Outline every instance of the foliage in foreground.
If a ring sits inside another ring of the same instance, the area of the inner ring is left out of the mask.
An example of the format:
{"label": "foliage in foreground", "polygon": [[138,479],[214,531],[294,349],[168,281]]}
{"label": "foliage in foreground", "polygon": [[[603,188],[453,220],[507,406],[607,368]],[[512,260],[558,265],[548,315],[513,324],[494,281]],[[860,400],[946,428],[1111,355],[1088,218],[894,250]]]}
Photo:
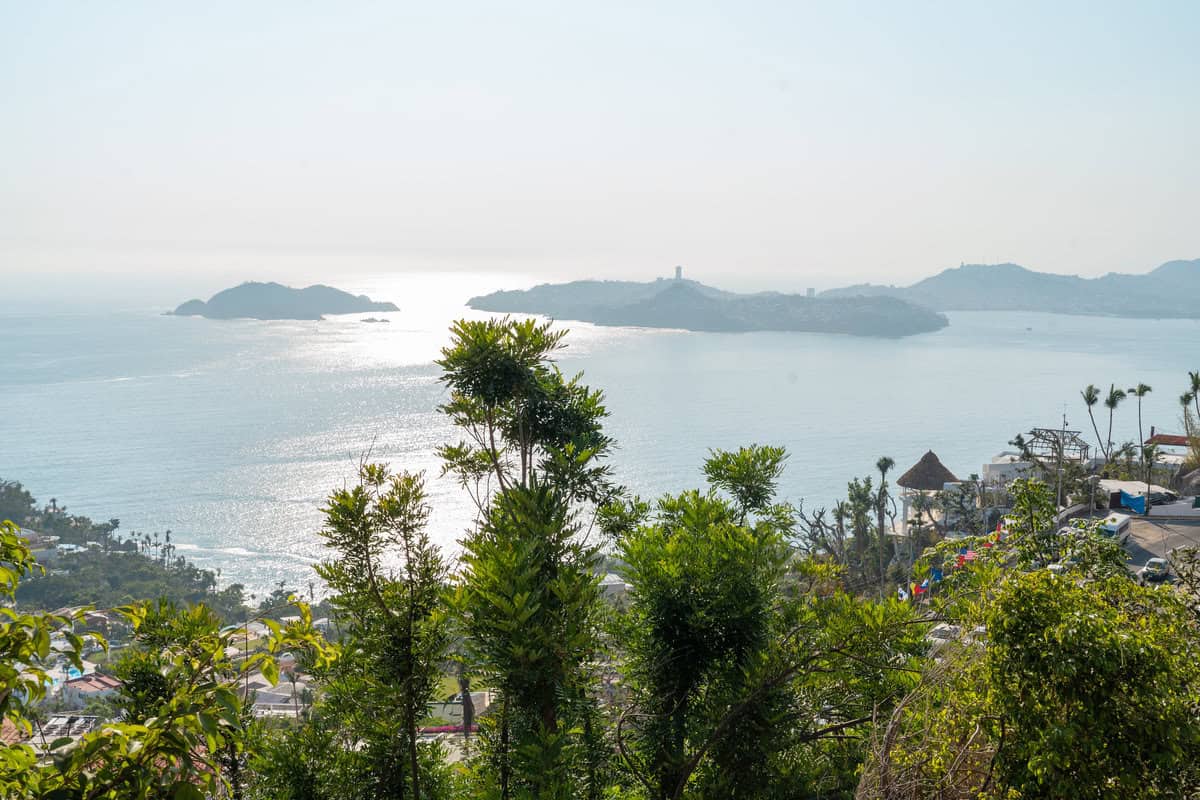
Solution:
{"label": "foliage in foreground", "polygon": [[[1007,540],[978,540],[967,543],[981,555],[953,571],[946,593],[935,601],[935,610],[955,625],[954,636],[940,651],[918,685],[875,733],[875,744],[858,797],[864,798],[1079,798],[1184,797],[1197,790],[1200,730],[1200,630],[1185,598],[1168,587],[1140,587],[1124,569],[1124,549],[1092,528],[1080,527],[1065,535],[1051,532],[1052,493],[1044,485],[1031,481],[1017,485],[1017,512]],[[1058,557],[1061,569],[1024,568]],[[932,561],[954,554],[949,547],[928,554]]]}
{"label": "foliage in foreground", "polygon": [[[9,746],[0,751],[0,797],[108,800],[169,797],[187,800],[198,799],[230,785],[226,762],[240,763],[246,725],[236,687],[237,677],[254,668],[273,676],[277,651],[286,644],[312,646],[320,661],[328,656],[310,624],[307,607],[299,606],[303,621],[286,632],[278,629],[270,650],[235,663],[228,654],[236,631],[221,629],[219,620],[203,605],[183,610],[167,602],[133,605],[120,609],[135,631],[136,663],[130,663],[126,716],[74,741],[66,739],[44,743],[51,758],[43,762],[30,745]],[[18,613],[6,608],[0,628],[0,714],[28,733],[36,733],[31,712],[49,684],[45,665],[59,655],[80,669],[84,639],[72,632],[83,612],[71,617]],[[11,602],[20,580],[39,569],[13,523],[0,523],[0,595]],[[55,648],[50,644],[54,632],[63,634],[66,645]]]}

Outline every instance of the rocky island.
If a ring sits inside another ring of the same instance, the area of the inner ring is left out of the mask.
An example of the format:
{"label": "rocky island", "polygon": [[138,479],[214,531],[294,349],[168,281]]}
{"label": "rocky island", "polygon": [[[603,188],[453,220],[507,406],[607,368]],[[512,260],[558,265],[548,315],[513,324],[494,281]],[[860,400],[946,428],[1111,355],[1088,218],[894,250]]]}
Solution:
{"label": "rocky island", "polygon": [[728,292],[680,277],[675,278],[644,282],[594,280],[536,286],[528,290],[502,291],[468,300],[470,308],[486,311],[539,314],[557,319],[586,321],[602,325],[671,328],[710,332],[793,331],[836,333],[883,337],[899,337],[938,330],[949,324],[944,315],[894,297],[821,298],[773,292],[742,294]]}
{"label": "rocky island", "polygon": [[339,314],[399,310],[393,303],[374,301],[364,295],[355,295],[324,285],[313,285],[299,290],[276,283],[248,282],[219,292],[206,302],[197,299],[185,302],[169,314],[180,316],[201,316],[213,319],[248,318],[266,320],[320,320],[327,314]]}

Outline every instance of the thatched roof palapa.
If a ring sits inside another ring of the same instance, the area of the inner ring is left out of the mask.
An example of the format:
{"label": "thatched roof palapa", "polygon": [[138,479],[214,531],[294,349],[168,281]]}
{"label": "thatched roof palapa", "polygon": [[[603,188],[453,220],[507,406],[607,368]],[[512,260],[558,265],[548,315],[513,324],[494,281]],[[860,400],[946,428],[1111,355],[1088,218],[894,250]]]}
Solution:
{"label": "thatched roof palapa", "polygon": [[896,481],[898,485],[910,489],[922,491],[941,491],[946,483],[956,483],[960,481],[942,463],[931,449],[925,453],[917,463],[906,472]]}

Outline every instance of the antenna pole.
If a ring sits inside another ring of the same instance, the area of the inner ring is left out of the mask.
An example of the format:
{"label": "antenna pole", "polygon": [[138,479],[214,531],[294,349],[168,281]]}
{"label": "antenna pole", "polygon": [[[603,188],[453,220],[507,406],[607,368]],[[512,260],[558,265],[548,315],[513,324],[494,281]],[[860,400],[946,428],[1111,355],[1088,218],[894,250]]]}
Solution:
{"label": "antenna pole", "polygon": [[1056,499],[1056,507],[1061,501],[1065,505],[1062,496],[1062,477],[1064,462],[1065,439],[1067,428],[1067,421],[1065,403],[1062,418],[1062,430],[1058,444],[1058,461]]}

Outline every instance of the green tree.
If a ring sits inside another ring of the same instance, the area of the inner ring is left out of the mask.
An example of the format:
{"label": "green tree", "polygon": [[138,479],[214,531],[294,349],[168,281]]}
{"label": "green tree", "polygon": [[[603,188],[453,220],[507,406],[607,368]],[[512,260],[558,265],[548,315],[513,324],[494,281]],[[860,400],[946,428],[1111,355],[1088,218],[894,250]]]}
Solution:
{"label": "green tree", "polygon": [[1195,411],[1197,418],[1200,419],[1200,370],[1189,373],[1189,388],[1188,393],[1192,401],[1196,406]]}
{"label": "green tree", "polygon": [[1007,516],[1006,533],[1009,548],[1013,551],[1020,566],[1027,568],[1047,565],[1055,559],[1058,547],[1055,517],[1057,510],[1053,490],[1042,481],[1028,478],[1015,480],[1010,490],[1013,498],[1013,508]]}
{"label": "green tree", "polygon": [[534,476],[527,486],[512,487],[498,494],[486,520],[463,541],[462,572],[455,603],[465,634],[464,647],[485,681],[500,693],[497,729],[483,731],[492,747],[484,777],[498,786],[501,797],[528,795],[537,798],[594,796],[600,787],[588,786],[576,770],[582,757],[580,737],[591,677],[587,665],[596,649],[599,586],[590,568],[597,555],[595,549],[581,544],[579,522],[560,492]]}
{"label": "green tree", "polygon": [[1126,396],[1125,390],[1117,389],[1113,383],[1104,401],[1104,405],[1108,409],[1109,415],[1108,431],[1106,443],[1105,454],[1107,459],[1112,459],[1113,453],[1112,428],[1115,411]]}
{"label": "green tree", "polygon": [[[771,489],[760,486],[758,513],[747,514],[740,500],[727,501],[714,492],[692,491],[660,499],[646,522],[622,535],[618,548],[633,588],[629,611],[620,628],[628,654],[627,672],[632,696],[617,725],[618,746],[627,771],[649,798],[762,798],[810,796],[816,782],[830,780],[835,762],[844,781],[854,774],[854,759],[834,759],[846,738],[869,724],[875,706],[884,702],[895,686],[879,675],[901,675],[907,666],[895,646],[896,615],[908,617],[907,606],[854,599],[837,590],[838,572],[811,562],[794,562],[787,544],[794,522],[774,504]],[[715,451],[704,470],[723,489],[727,466],[740,462],[738,473],[776,479],[777,450],[751,447],[732,454]],[[757,458],[760,469],[743,468]]]}
{"label": "green tree", "polygon": [[1153,464],[1153,458],[1148,459],[1147,446],[1145,439],[1142,421],[1142,402],[1144,397],[1152,391],[1152,387],[1140,382],[1136,387],[1131,387],[1127,392],[1137,398],[1139,442],[1138,449],[1141,459],[1142,471],[1147,487],[1147,499],[1145,511],[1148,515],[1150,507],[1149,499],[1151,476],[1151,468]]}
{"label": "green tree", "polygon": [[1175,595],[1140,588],[1123,576],[1095,583],[1072,583],[1042,571],[1018,576],[1005,584],[987,618],[989,641],[984,664],[993,689],[988,703],[1001,714],[1005,742],[996,755],[997,780],[1026,797],[1178,797],[1200,751],[1200,725],[1196,713],[1200,678],[1196,632]]}
{"label": "green tree", "polygon": [[[50,681],[48,665],[53,658],[64,657],[78,669],[82,669],[81,654],[85,641],[74,633],[74,625],[82,620],[82,611],[69,615],[27,614],[6,608],[0,620],[0,716],[15,724],[27,735],[32,732],[31,718],[34,708],[44,697]],[[14,522],[0,520],[0,599],[12,603],[21,579],[42,572]],[[37,759],[31,748],[16,746],[0,748],[0,797],[37,796],[43,781]],[[63,647],[52,644],[54,633],[64,634],[66,643]]]}
{"label": "green tree", "polygon": [[568,500],[602,501],[612,496],[608,467],[602,464],[613,443],[603,432],[602,421],[607,415],[602,394],[581,384],[579,375],[567,379],[551,360],[562,347],[566,331],[553,331],[550,324],[506,319],[478,321],[459,320],[451,327],[452,340],[438,361],[451,397],[440,409],[466,437],[439,449],[446,473],[454,473],[482,511],[486,506],[491,489],[502,491],[514,486],[527,486],[539,473],[545,484],[554,484]]}
{"label": "green tree", "polygon": [[465,437],[440,449],[445,472],[456,475],[477,505],[479,520],[463,541],[463,563],[454,606],[465,630],[464,645],[479,671],[500,694],[495,729],[484,727],[481,777],[506,799],[524,791],[539,798],[598,796],[600,789],[581,765],[587,762],[588,700],[593,681],[587,666],[596,647],[598,596],[594,547],[584,544],[580,513],[587,504],[594,510],[617,496],[604,460],[613,444],[601,427],[606,414],[602,394],[583,385],[579,376],[567,379],[551,361],[566,335],[547,324],[507,319],[457,322],[451,329],[452,340],[438,361],[451,397],[441,408]]}
{"label": "green tree", "polygon": [[867,583],[876,584],[878,576],[873,575],[875,568],[870,557],[874,538],[872,534],[871,516],[876,507],[876,499],[872,490],[872,478],[852,479],[847,486],[847,517],[852,535],[854,559],[851,570],[851,579],[856,582],[856,588],[861,590]]}
{"label": "green tree", "polygon": [[448,569],[426,531],[429,513],[422,474],[392,473],[382,464],[362,464],[357,486],[332,492],[323,511],[326,521],[320,537],[336,557],[317,566],[316,571],[334,593],[330,603],[347,626],[342,643],[342,656],[327,675],[328,700],[323,704],[326,716],[341,725],[342,735],[366,742],[365,750],[376,758],[365,759],[366,769],[356,782],[378,798],[413,798],[437,796],[432,786],[445,781],[437,764],[438,753],[423,753],[418,730],[438,689],[448,633],[441,603]]}
{"label": "green tree", "polygon": [[631,739],[644,768],[639,770],[633,757],[627,760],[656,800],[680,797],[698,765],[697,746],[713,732],[703,727],[713,710],[705,707],[705,689],[722,687],[732,680],[744,693],[747,689],[738,672],[750,669],[769,644],[771,612],[786,561],[786,550],[777,531],[757,531],[739,524],[740,510],[715,497],[694,492],[660,500],[654,523],[640,528],[621,542],[619,554],[627,564],[634,589],[628,630],[631,673],[638,688],[638,699],[631,714],[639,723]]}
{"label": "green tree", "polygon": [[[900,798],[1095,798],[1191,796],[1197,787],[1196,759],[1200,752],[1200,671],[1196,660],[1200,632],[1182,594],[1139,586],[1130,579],[1122,546],[1083,522],[1062,533],[1042,534],[1052,516],[1052,492],[1033,481],[1016,487],[1017,508],[1004,539],[967,540],[977,559],[954,565],[949,547],[936,547],[927,556],[948,566],[943,589],[934,599],[933,610],[953,627],[917,686],[878,729],[857,796]],[[1033,561],[1062,554],[1066,570],[1026,569]]]}
{"label": "green tree", "polygon": [[772,505],[787,456],[785,448],[753,445],[735,451],[713,450],[704,464],[703,471],[710,485],[726,492],[733,497],[739,512],[739,518],[743,523],[751,512],[760,513],[765,511]]}
{"label": "green tree", "polygon": [[1084,402],[1095,433],[1099,447],[1106,460],[1108,459],[1108,450],[1106,446],[1106,441],[1099,433],[1098,427],[1094,415],[1094,407],[1099,403],[1099,390],[1094,384],[1090,384],[1080,393]]}
{"label": "green tree", "polygon": [[881,600],[887,596],[886,587],[886,569],[887,561],[891,554],[890,539],[888,534],[887,517],[889,507],[893,505],[888,489],[887,474],[895,465],[894,459],[883,455],[876,463],[876,468],[879,472],[880,476],[875,502],[877,518],[876,542],[879,553],[879,596]]}
{"label": "green tree", "polygon": [[[238,791],[222,768],[221,757],[230,748],[241,751],[244,731],[236,680],[242,671],[260,669],[267,675],[274,674],[275,656],[281,646],[309,642],[323,660],[329,654],[312,632],[308,607],[300,606],[301,622],[271,638],[271,648],[235,664],[228,656],[235,631],[220,631],[218,619],[202,606],[184,609],[166,603],[134,605],[120,609],[135,630],[132,647],[158,668],[159,677],[149,680],[148,670],[138,669],[147,680],[135,680],[130,689],[146,705],[137,707],[126,698],[130,719],[107,723],[103,729],[74,740],[64,739],[47,743],[52,759],[44,763],[28,745],[0,748],[0,796],[28,798],[86,798],[90,800],[144,800],[166,797],[194,800],[213,793]],[[43,666],[56,651],[80,668],[84,639],[72,631],[81,619],[82,610],[73,617],[8,613],[0,624],[0,712],[28,732],[33,704],[42,698],[47,681]],[[11,600],[21,578],[38,569],[26,545],[10,522],[0,523],[0,593]],[[62,633],[67,646],[56,648],[50,644],[52,632]]]}

